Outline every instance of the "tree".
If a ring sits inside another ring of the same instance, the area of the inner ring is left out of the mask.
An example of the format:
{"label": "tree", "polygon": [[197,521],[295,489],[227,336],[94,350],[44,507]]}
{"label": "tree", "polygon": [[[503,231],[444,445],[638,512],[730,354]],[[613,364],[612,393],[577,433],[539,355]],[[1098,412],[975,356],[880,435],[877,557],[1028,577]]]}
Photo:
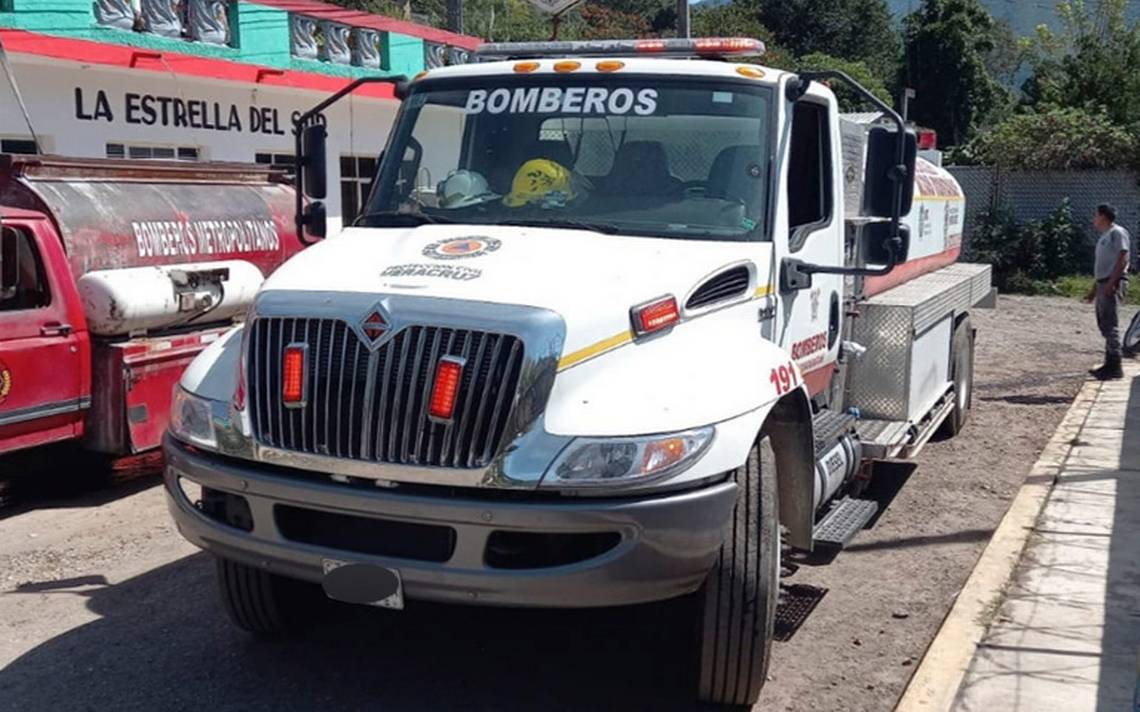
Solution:
{"label": "tree", "polygon": [[1018,36],[1008,19],[994,20],[991,36],[993,47],[985,56],[985,63],[988,72],[1005,87],[1013,86],[1030,55],[1032,44],[1030,40]]}
{"label": "tree", "polygon": [[1056,108],[1038,113],[1029,113],[1011,117],[966,144],[954,157],[955,162],[994,165],[1009,169],[1038,170],[1064,170],[1126,168],[1140,165],[1140,142],[1135,135],[1117,125],[1104,113],[1094,113],[1078,108]]}
{"label": "tree", "polygon": [[706,2],[693,7],[691,21],[692,35],[696,37],[705,36],[748,37],[762,40],[765,44],[765,54],[758,62],[770,67],[785,69],[793,69],[796,63],[790,52],[780,44],[758,18],[758,13],[745,2],[739,1],[716,5]]}
{"label": "tree", "polygon": [[884,0],[737,0],[736,4],[755,7],[758,21],[770,30],[780,43],[795,55],[799,56],[822,53],[841,58],[863,62],[879,77],[892,77],[897,69],[900,43],[889,8]]}
{"label": "tree", "polygon": [[1029,103],[1041,107],[1069,107],[1104,113],[1116,124],[1140,133],[1140,23],[1129,24],[1126,19],[1126,0],[1100,0],[1094,13],[1090,13],[1083,0],[1075,0],[1058,6],[1064,30],[1058,35],[1041,28],[1035,44],[1036,57],[1033,76],[1026,82],[1025,91]]}
{"label": "tree", "polygon": [[[833,57],[824,53],[813,53],[799,58],[795,62],[795,71],[822,70],[836,70],[844,72],[872,93],[890,105],[894,103],[891,93],[882,79],[874,74],[864,62]],[[855,111],[868,108],[867,102],[844,85],[833,85],[842,111]]]}
{"label": "tree", "polygon": [[924,0],[922,7],[904,20],[905,63],[900,76],[900,84],[916,89],[917,99],[912,105],[911,116],[918,124],[935,129],[947,145],[961,144],[992,117],[1001,113],[1010,101],[1009,94],[990,74],[986,65],[986,57],[993,49],[993,20],[977,0]]}

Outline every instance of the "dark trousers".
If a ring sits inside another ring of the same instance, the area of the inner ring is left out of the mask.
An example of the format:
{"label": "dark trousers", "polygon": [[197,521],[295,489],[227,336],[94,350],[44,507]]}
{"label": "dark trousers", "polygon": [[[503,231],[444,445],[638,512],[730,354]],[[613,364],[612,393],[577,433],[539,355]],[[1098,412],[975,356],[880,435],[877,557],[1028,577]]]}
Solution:
{"label": "dark trousers", "polygon": [[1106,341],[1106,360],[1120,360],[1122,353],[1118,314],[1120,305],[1124,302],[1127,291],[1127,279],[1121,279],[1116,292],[1110,295],[1104,294],[1104,286],[1107,280],[1098,280],[1095,302],[1096,315],[1098,328]]}

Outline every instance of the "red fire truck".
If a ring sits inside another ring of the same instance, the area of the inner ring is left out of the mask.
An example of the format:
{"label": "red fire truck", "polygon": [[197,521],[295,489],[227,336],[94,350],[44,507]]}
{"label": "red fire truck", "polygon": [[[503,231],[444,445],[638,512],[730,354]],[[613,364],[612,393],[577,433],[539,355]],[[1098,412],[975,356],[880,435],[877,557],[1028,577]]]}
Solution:
{"label": "red fire truck", "polygon": [[284,175],[261,167],[232,164],[162,163],[0,156],[0,455],[58,441],[76,441],[83,449],[116,456],[156,448],[167,423],[172,390],[186,364],[242,317],[265,276],[301,248],[293,225],[294,191]]}

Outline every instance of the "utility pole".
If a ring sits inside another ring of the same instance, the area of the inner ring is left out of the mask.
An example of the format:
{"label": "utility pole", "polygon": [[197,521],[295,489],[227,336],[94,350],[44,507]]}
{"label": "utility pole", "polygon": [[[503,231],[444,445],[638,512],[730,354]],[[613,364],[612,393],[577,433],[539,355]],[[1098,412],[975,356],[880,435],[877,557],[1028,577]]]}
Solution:
{"label": "utility pole", "polygon": [[447,22],[449,30],[456,33],[463,33],[463,13],[462,0],[447,0]]}
{"label": "utility pole", "polygon": [[677,36],[683,38],[688,38],[691,36],[690,23],[690,15],[689,0],[676,0],[676,9],[678,18],[677,25]]}

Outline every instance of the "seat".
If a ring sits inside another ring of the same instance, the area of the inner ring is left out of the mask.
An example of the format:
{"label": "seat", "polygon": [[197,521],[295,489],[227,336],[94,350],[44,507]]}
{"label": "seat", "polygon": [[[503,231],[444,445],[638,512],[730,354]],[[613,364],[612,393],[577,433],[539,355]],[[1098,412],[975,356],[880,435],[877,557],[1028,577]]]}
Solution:
{"label": "seat", "polygon": [[605,190],[615,195],[676,197],[683,193],[684,187],[683,182],[671,174],[664,146],[658,141],[630,141],[623,144],[616,153],[611,171],[604,182]]}
{"label": "seat", "polygon": [[708,183],[707,197],[725,200],[737,200],[749,205],[758,193],[756,183],[758,176],[764,175],[762,170],[755,176],[752,167],[758,165],[759,145],[736,145],[723,148],[715,158],[710,168]]}

